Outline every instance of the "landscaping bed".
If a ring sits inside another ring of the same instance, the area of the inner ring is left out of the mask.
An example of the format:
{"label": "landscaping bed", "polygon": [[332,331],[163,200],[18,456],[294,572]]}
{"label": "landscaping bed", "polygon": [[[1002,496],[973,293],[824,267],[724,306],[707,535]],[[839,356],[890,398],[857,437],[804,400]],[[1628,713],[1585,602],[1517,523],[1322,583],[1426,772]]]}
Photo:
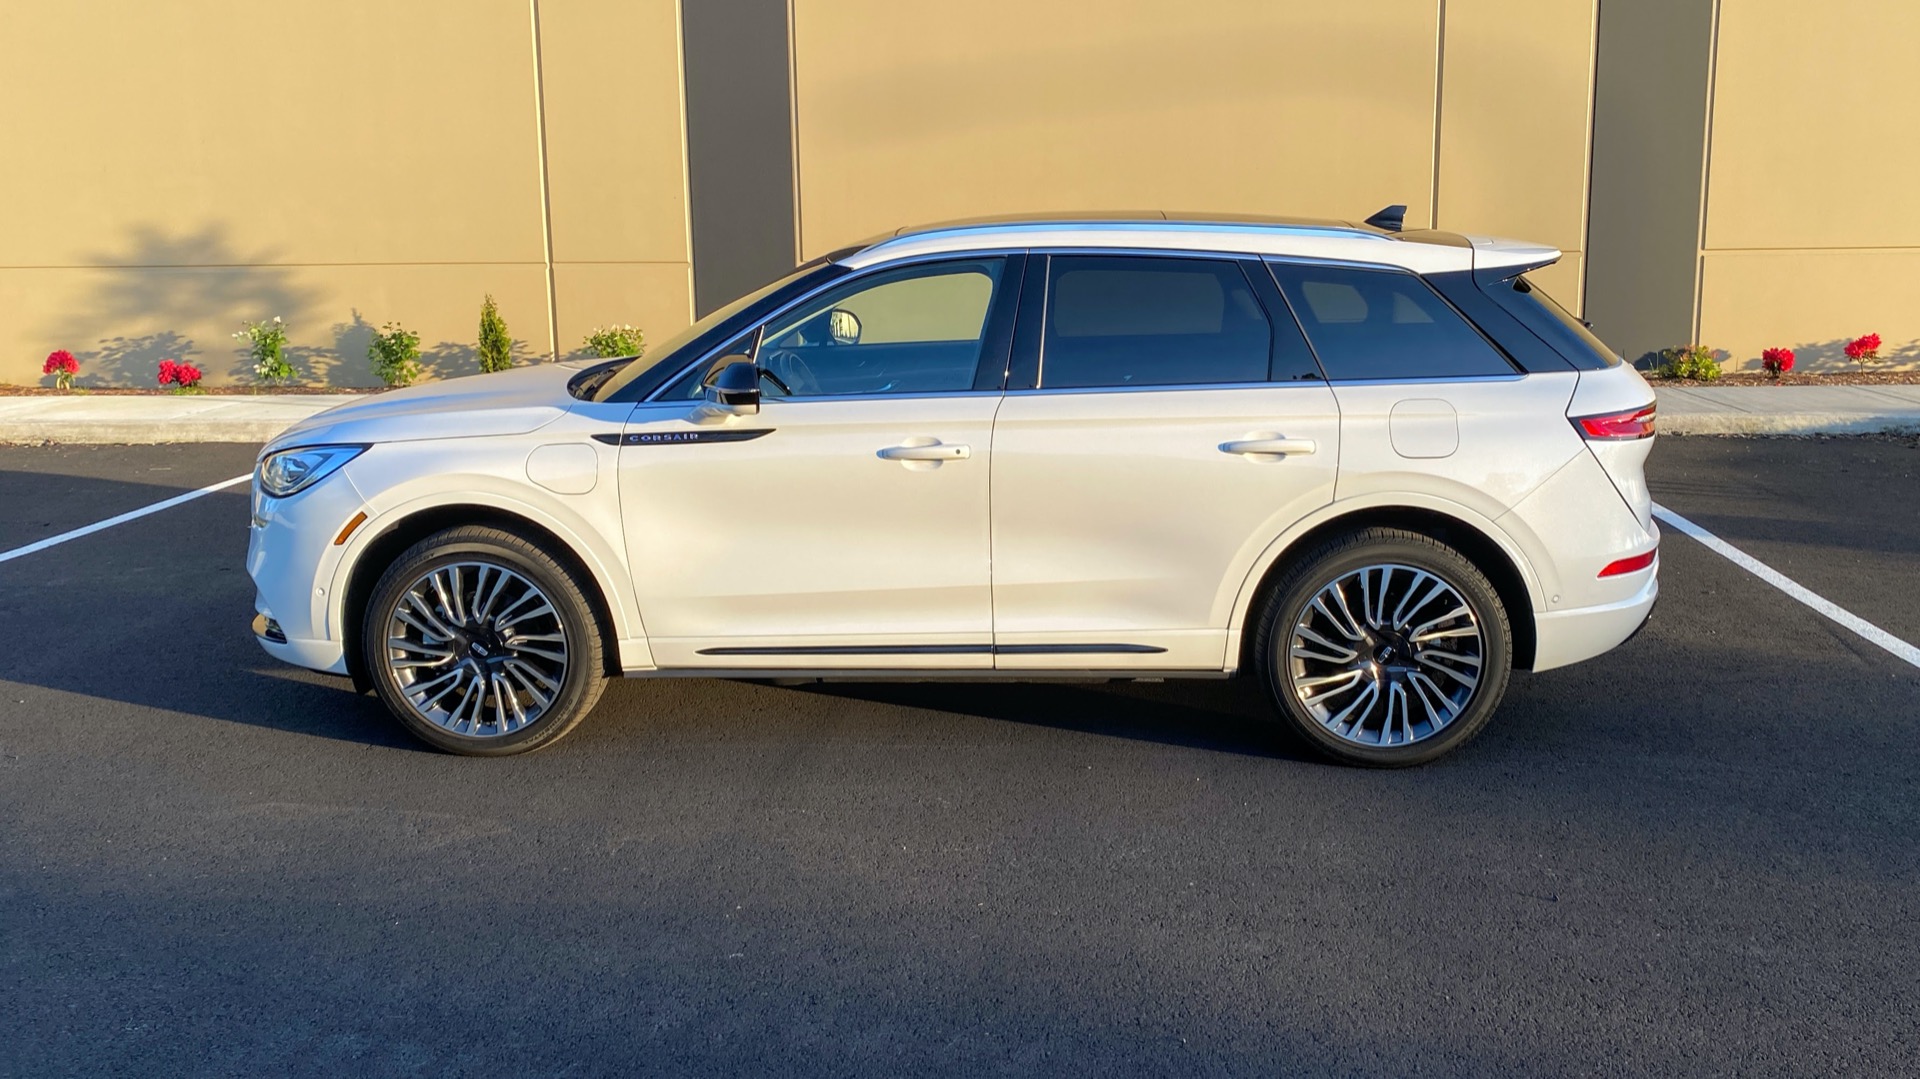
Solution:
{"label": "landscaping bed", "polygon": [[[165,396],[176,395],[177,391],[165,388],[127,387],[76,387],[70,391],[49,387],[0,384],[0,396]],[[203,395],[241,395],[250,396],[368,394],[383,392],[379,387],[237,386],[199,387],[197,393]]]}
{"label": "landscaping bed", "polygon": [[1785,373],[1776,378],[1761,372],[1746,372],[1726,374],[1711,380],[1664,377],[1645,372],[1654,385],[1673,384],[1696,386],[1750,386],[1773,385],[1823,386],[1846,385],[1920,385],[1920,370],[1896,371],[1844,371],[1814,374]]}

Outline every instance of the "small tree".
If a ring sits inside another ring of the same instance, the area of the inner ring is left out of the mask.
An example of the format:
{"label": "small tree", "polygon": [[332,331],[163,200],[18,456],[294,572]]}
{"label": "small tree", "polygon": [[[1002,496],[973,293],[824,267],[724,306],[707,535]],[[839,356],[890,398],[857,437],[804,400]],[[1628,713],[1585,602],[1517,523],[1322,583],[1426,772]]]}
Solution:
{"label": "small tree", "polygon": [[583,344],[599,358],[639,356],[644,352],[644,333],[639,329],[625,323],[604,328],[596,328],[584,338]]}
{"label": "small tree", "polygon": [[290,382],[296,373],[285,355],[287,332],[281,318],[276,316],[270,320],[243,324],[242,330],[233,334],[236,339],[246,340],[256,376],[265,383],[274,384]]}
{"label": "small tree", "polygon": [[478,343],[478,359],[482,372],[494,372],[506,370],[513,366],[512,349],[513,340],[504,319],[500,315],[494,298],[489,294],[484,299],[480,321]]}
{"label": "small tree", "polygon": [[390,388],[408,386],[417,380],[423,372],[420,362],[420,334],[404,328],[396,322],[389,322],[371,337],[368,355],[374,373]]}

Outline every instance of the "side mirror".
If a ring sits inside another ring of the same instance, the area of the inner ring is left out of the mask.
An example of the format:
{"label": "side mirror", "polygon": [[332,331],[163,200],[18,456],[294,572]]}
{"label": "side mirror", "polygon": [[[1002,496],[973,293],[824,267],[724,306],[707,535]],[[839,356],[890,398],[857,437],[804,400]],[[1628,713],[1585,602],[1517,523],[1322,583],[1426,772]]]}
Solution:
{"label": "side mirror", "polygon": [[862,321],[851,311],[841,308],[834,308],[829,315],[829,334],[836,345],[853,345],[859,342],[862,331]]}
{"label": "side mirror", "polygon": [[755,364],[745,356],[728,357],[707,379],[704,392],[705,403],[714,411],[735,416],[757,415],[760,406],[761,394],[759,383],[760,373]]}

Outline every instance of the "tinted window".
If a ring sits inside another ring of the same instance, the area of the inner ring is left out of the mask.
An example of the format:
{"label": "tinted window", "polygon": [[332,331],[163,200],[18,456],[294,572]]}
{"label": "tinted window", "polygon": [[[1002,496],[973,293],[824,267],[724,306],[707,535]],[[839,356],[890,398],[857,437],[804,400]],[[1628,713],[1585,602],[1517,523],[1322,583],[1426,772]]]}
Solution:
{"label": "tinted window", "polygon": [[752,314],[751,309],[762,304],[772,307],[846,272],[843,268],[816,260],[797,268],[793,273],[706,315],[659,345],[649,344],[647,356],[632,362],[594,390],[593,401],[634,400],[652,392],[679,370],[681,366],[718,342],[708,339],[719,333],[736,332]]}
{"label": "tinted window", "polygon": [[1403,272],[1275,262],[1273,271],[1330,380],[1423,379],[1515,374],[1504,357],[1415,275]]}
{"label": "tinted window", "polygon": [[1618,365],[1622,360],[1586,324],[1565,309],[1543,290],[1523,275],[1508,280],[1490,282],[1483,287],[1499,304],[1551,345],[1577,367],[1589,369]]}
{"label": "tinted window", "polygon": [[858,394],[952,392],[972,390],[981,355],[985,324],[1004,269],[1005,259],[987,258],[919,266],[861,277],[767,326],[754,359],[773,377],[762,384],[767,395],[804,397]]}
{"label": "tinted window", "polygon": [[1232,261],[1118,256],[1054,256],[1050,261],[1046,322],[1042,339],[1040,386],[1056,388],[1261,382],[1268,379],[1273,335],[1265,313],[1240,268]]}

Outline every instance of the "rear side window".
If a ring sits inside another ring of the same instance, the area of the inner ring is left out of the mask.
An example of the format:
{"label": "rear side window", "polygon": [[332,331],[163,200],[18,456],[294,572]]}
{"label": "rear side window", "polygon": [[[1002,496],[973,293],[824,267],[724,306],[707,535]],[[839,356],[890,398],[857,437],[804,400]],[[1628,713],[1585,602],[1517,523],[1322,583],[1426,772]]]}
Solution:
{"label": "rear side window", "polygon": [[1565,309],[1543,290],[1523,276],[1483,284],[1482,288],[1501,306],[1578,368],[1595,369],[1618,365],[1623,361],[1586,324]]}
{"label": "rear side window", "polygon": [[1417,276],[1406,272],[1308,264],[1272,263],[1271,268],[1330,379],[1340,381],[1375,379],[1428,379],[1510,375],[1516,372],[1508,360]]}
{"label": "rear side window", "polygon": [[1135,256],[1055,256],[1050,260],[1047,310],[1042,344],[1040,385],[1049,389],[1264,382],[1269,376],[1274,335],[1265,312],[1240,267],[1233,261]]}

